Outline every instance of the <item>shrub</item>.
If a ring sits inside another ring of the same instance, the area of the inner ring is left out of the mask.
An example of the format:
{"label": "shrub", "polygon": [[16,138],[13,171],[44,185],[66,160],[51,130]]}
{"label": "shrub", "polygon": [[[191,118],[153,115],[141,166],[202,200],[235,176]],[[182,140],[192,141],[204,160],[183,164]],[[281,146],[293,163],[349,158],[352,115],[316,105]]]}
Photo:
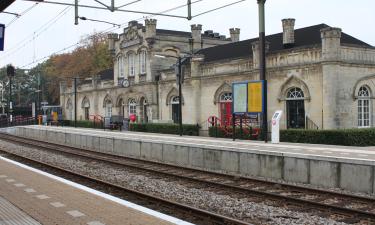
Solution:
{"label": "shrub", "polygon": [[309,143],[314,144],[342,145],[349,146],[375,146],[375,128],[368,128],[364,129],[348,129],[326,130],[308,130],[296,129],[280,130],[280,141],[285,142]]}
{"label": "shrub", "polygon": [[[131,131],[146,132],[154,133],[173,134],[179,134],[179,125],[177,124],[169,124],[149,123],[131,123],[129,126],[129,130]],[[183,124],[182,129],[183,127],[183,135],[199,136],[199,126],[197,125],[187,124]]]}
{"label": "shrub", "polygon": [[[90,128],[103,128],[102,125],[103,124],[97,123],[94,124],[94,122],[89,120],[77,120],[77,127]],[[72,120],[63,120],[61,124],[63,126],[70,126],[74,127],[74,121]]]}

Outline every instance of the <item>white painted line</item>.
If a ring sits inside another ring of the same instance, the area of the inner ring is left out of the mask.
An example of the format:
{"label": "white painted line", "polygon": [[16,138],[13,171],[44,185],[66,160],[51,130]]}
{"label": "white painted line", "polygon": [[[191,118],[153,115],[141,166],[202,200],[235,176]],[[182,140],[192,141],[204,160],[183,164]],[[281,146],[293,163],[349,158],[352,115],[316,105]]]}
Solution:
{"label": "white painted line", "polygon": [[366,154],[358,154],[358,156],[365,157],[369,156]]}
{"label": "white painted line", "polygon": [[21,183],[17,183],[15,184],[14,185],[14,186],[19,187],[23,187],[27,186]]}
{"label": "white painted line", "polygon": [[26,192],[29,193],[35,193],[36,191],[35,190],[31,188],[28,188],[23,190]]}
{"label": "white painted line", "polygon": [[73,217],[77,218],[75,217],[82,217],[86,215],[77,210],[71,210],[73,211],[69,211],[65,212],[67,213]]}
{"label": "white painted line", "polygon": [[0,156],[0,159],[11,163],[18,166],[53,179],[74,187],[87,192],[104,198],[125,206],[142,212],[166,221],[179,225],[193,225],[193,224],[171,216],[155,211],[150,209],[119,198],[113,196],[90,188],[73,182],[62,178],[28,166],[20,163]]}
{"label": "white painted line", "polygon": [[0,178],[5,178],[9,176],[4,175],[0,175]]}
{"label": "white painted line", "polygon": [[6,182],[11,183],[16,181],[13,179],[6,179]]}
{"label": "white painted line", "polygon": [[51,198],[50,197],[46,195],[42,194],[44,195],[38,195],[36,196],[37,198],[42,200],[47,199]]}
{"label": "white painted line", "polygon": [[339,153],[342,155],[349,155],[349,153],[343,152]]}
{"label": "white painted line", "polygon": [[60,202],[52,202],[49,204],[57,208],[64,207],[66,206]]}
{"label": "white painted line", "polygon": [[106,224],[99,222],[101,221],[90,221],[92,222],[88,222],[87,225],[104,225]]}
{"label": "white painted line", "polygon": [[333,152],[329,151],[325,151],[324,153],[331,154]]}
{"label": "white painted line", "polygon": [[316,150],[308,150],[308,152],[314,152],[315,154]]}

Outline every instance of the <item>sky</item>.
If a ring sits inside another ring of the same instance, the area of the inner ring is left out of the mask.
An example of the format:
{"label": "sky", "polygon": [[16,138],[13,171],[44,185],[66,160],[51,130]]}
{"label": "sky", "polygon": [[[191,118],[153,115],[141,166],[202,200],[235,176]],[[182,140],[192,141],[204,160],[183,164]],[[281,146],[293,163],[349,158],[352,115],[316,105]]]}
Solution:
{"label": "sky", "polygon": [[[107,10],[79,8],[79,16],[97,20],[101,20],[122,25],[119,29],[110,24],[80,20],[78,25],[74,25],[74,7],[44,3],[37,4],[29,1],[18,0],[4,11],[22,15],[17,18],[11,14],[0,13],[0,24],[6,24],[4,51],[0,52],[0,67],[12,64],[20,68],[26,69],[31,68],[47,59],[50,55],[60,53],[72,51],[74,47],[83,37],[96,32],[109,32],[122,33],[128,22],[135,19],[143,23],[148,14],[137,14],[126,12],[111,12]],[[265,5],[266,29],[266,35],[282,32],[281,20],[285,18],[296,18],[295,29],[323,23],[340,28],[346,33],[355,37],[375,47],[375,1],[371,0],[354,1],[350,0],[267,0]],[[203,24],[203,30],[211,30],[229,36],[229,28],[241,28],[240,40],[258,37],[258,6],[256,0],[245,0],[225,8],[195,17],[190,21],[186,19],[161,16],[153,16],[157,21],[157,28],[184,31],[190,31],[190,24]],[[187,0],[140,0],[121,9],[159,13],[186,4]],[[234,2],[239,0],[192,0],[192,16]],[[187,17],[187,8],[183,7],[167,12],[170,14]],[[80,0],[81,5],[103,6],[93,0]],[[115,0],[116,7],[135,0]],[[73,0],[49,0],[55,2],[73,3]],[[110,4],[111,0],[98,0],[105,4]]]}

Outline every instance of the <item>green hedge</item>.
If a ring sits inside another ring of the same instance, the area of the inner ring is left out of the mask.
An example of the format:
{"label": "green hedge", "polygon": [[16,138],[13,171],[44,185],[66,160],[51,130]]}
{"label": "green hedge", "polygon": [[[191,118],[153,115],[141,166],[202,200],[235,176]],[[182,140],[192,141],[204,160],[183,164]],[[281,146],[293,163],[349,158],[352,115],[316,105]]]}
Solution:
{"label": "green hedge", "polygon": [[307,143],[316,144],[340,145],[351,146],[375,146],[375,128],[368,128],[364,129],[349,129],[327,130],[308,130],[296,129],[280,130],[280,141],[285,142]]}
{"label": "green hedge", "polygon": [[[213,127],[209,127],[209,135],[210,137],[227,138],[233,138],[232,130],[233,128],[232,127],[228,127],[225,129],[229,132],[226,132],[225,133],[224,128],[217,127],[211,126]],[[260,131],[258,128],[259,135],[248,135],[249,133],[253,133],[255,132],[251,129],[253,128],[243,128],[243,129],[242,133],[239,127],[238,129],[237,126],[235,132],[236,139],[255,140],[256,140],[261,137],[260,135]]]}
{"label": "green hedge", "polygon": [[[131,131],[146,132],[154,133],[173,134],[179,134],[179,125],[177,124],[169,124],[149,123],[131,123],[129,127],[130,132]],[[195,125],[187,124],[183,124],[183,135],[199,136],[199,126]]]}
{"label": "green hedge", "polygon": [[[77,120],[77,127],[90,128],[104,128],[102,127],[103,125],[99,123],[94,124],[94,122],[93,121],[85,120]],[[70,120],[63,120],[61,125],[64,126],[70,126],[74,127],[74,121]]]}

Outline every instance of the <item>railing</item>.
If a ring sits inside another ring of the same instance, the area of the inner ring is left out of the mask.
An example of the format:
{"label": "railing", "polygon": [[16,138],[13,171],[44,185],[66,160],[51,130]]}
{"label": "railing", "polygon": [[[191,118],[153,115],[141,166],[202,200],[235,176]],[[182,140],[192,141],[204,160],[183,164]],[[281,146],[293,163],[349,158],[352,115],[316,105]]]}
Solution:
{"label": "railing", "polygon": [[306,115],[305,125],[305,129],[312,130],[318,130],[319,128],[319,126],[312,120],[307,116]]}
{"label": "railing", "polygon": [[[254,122],[253,123],[253,119],[245,115],[239,115],[235,116],[234,121],[233,121],[233,117],[232,116],[225,119],[224,121],[219,118],[215,116],[210,116],[207,121],[209,126],[210,127],[214,127],[214,132],[213,136],[218,138],[219,134],[219,131],[223,133],[225,137],[229,137],[238,136],[253,139],[257,139],[260,133],[259,124],[260,123]],[[233,123],[234,122],[235,131],[236,133],[237,131],[237,135],[233,135]]]}
{"label": "railing", "polygon": [[9,118],[6,118],[0,119],[0,127],[9,127],[14,126],[29,125],[33,125],[37,124],[37,119],[34,117],[14,116],[12,121],[9,120]]}

